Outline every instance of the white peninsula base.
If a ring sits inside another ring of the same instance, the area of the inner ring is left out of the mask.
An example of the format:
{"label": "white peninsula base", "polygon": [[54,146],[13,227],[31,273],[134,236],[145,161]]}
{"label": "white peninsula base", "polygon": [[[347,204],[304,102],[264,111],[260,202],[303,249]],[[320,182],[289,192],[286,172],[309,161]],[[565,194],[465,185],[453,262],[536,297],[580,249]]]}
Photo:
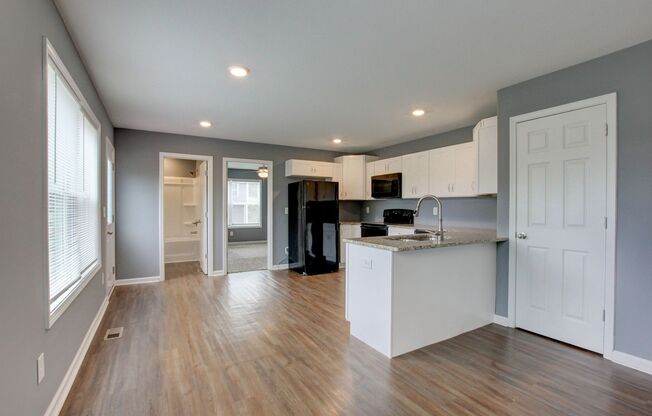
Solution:
{"label": "white peninsula base", "polygon": [[493,321],[495,304],[496,244],[492,242],[407,251],[391,251],[347,242],[346,293],[346,317],[350,324],[350,334],[387,356],[394,357],[486,325]]}

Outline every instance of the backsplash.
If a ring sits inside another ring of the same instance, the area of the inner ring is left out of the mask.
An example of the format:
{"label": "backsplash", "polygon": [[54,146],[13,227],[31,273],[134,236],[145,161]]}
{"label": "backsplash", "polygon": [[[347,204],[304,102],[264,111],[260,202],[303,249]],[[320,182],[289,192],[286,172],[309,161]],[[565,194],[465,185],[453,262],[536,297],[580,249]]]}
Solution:
{"label": "backsplash", "polygon": [[[475,198],[458,198],[442,199],[444,227],[466,227],[496,229],[497,198],[491,197]],[[395,208],[414,209],[417,203],[416,199],[396,199],[390,200],[365,201],[361,203],[361,221],[383,221],[383,209]],[[432,225],[436,224],[437,217],[433,215],[433,209],[435,202],[431,200],[426,200],[422,204],[419,217],[415,217],[415,224],[421,224]],[[365,213],[368,206],[369,214]]]}

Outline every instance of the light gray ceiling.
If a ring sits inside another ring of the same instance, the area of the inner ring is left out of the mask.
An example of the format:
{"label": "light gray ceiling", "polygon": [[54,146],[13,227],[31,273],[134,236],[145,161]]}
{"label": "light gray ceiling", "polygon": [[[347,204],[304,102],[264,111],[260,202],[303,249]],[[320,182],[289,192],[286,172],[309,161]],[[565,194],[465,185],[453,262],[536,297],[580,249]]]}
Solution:
{"label": "light gray ceiling", "polygon": [[[356,151],[371,149],[468,125],[496,113],[496,93],[498,89],[623,48],[652,38],[652,0],[232,0],[55,0],[92,76],[114,124],[119,127],[307,147]],[[240,63],[252,69],[251,75],[242,81],[228,76],[227,66]],[[411,117],[410,111],[419,106],[428,112],[421,118]],[[210,119],[214,126],[206,130],[197,125],[201,119]],[[345,142],[338,146],[331,143],[332,137],[341,137]]]}

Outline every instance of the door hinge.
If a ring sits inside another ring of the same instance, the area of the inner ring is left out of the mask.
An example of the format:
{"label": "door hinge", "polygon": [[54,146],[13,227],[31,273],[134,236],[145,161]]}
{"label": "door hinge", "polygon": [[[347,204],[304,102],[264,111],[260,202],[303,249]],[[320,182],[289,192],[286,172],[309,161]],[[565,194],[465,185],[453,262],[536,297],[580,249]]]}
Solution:
{"label": "door hinge", "polygon": [[112,273],[114,276],[115,272],[115,266],[112,266]]}
{"label": "door hinge", "polygon": [[609,127],[608,123],[606,124],[605,125],[605,135],[608,136],[609,134]]}
{"label": "door hinge", "polygon": [[603,308],[602,321],[605,322],[606,314],[605,308],[604,310]]}
{"label": "door hinge", "polygon": [[604,228],[607,229],[608,229],[608,217],[604,217]]}

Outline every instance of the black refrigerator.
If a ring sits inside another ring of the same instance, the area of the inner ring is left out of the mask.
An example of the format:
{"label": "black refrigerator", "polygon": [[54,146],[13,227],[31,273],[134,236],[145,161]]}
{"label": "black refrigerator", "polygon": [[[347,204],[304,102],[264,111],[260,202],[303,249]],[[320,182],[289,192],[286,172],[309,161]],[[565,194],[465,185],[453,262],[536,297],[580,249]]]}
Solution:
{"label": "black refrigerator", "polygon": [[288,250],[289,269],[307,275],[312,275],[337,271],[339,267],[339,218],[338,183],[334,182],[304,180],[299,182],[288,184],[288,208],[289,222]]}

